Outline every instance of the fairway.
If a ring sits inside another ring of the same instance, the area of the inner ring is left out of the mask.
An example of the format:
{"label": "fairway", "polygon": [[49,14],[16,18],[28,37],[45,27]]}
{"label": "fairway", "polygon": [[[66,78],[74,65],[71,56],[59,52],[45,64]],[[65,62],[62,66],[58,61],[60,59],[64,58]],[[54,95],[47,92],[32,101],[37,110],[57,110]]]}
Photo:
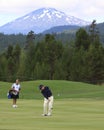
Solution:
{"label": "fairway", "polygon": [[12,108],[12,100],[5,99],[1,99],[0,102],[0,130],[104,130],[104,102],[103,100],[85,99],[56,99],[54,103],[53,115],[49,117],[47,117],[41,116],[42,112],[42,105],[43,101],[41,100],[31,100],[19,99],[18,102],[18,108]]}
{"label": "fairway", "polygon": [[[18,107],[19,108],[12,108],[12,101],[11,99],[7,99],[7,92],[11,86],[12,84],[13,83],[1,82],[0,83],[0,130],[104,130],[104,85],[95,85],[78,82],[74,82],[61,80],[37,80],[35,81],[29,81],[21,82],[22,89],[21,90],[20,94],[20,98],[17,103]],[[44,84],[50,86],[52,90],[55,99],[54,102],[53,114],[50,116],[46,117],[42,116],[43,106],[43,98],[38,88],[39,84]]]}

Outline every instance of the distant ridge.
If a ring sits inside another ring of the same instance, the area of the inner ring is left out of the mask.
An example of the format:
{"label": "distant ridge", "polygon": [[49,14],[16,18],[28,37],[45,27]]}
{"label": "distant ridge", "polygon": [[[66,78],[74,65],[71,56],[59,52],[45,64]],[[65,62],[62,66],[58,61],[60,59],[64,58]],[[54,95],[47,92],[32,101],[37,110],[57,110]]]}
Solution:
{"label": "distant ridge", "polygon": [[51,33],[49,34],[54,33],[61,33],[65,31],[75,31],[80,28],[80,26],[70,25],[62,25],[64,26],[59,26],[53,27],[49,29],[42,32],[44,34]]}

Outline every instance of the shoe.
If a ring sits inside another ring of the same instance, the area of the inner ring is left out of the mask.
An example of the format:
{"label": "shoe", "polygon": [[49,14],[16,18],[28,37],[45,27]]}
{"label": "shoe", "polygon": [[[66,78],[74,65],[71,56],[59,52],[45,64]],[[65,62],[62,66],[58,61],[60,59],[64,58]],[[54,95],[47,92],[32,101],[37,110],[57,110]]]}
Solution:
{"label": "shoe", "polygon": [[51,113],[48,113],[47,116],[51,116]]}
{"label": "shoe", "polygon": [[13,108],[17,108],[18,106],[17,105],[13,105]]}
{"label": "shoe", "polygon": [[19,106],[15,105],[16,108]]}
{"label": "shoe", "polygon": [[14,108],[16,108],[16,105],[11,106]]}
{"label": "shoe", "polygon": [[47,114],[42,114],[42,116],[47,116]]}

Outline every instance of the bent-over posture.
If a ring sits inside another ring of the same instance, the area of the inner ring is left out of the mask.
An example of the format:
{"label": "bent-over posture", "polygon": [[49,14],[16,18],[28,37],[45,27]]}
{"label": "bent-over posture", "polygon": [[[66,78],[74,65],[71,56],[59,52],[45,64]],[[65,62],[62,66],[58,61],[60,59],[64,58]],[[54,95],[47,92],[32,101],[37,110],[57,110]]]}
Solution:
{"label": "bent-over posture", "polygon": [[44,97],[43,110],[43,114],[41,115],[46,116],[51,116],[52,115],[53,101],[53,96],[51,91],[48,86],[40,85],[39,88]]}

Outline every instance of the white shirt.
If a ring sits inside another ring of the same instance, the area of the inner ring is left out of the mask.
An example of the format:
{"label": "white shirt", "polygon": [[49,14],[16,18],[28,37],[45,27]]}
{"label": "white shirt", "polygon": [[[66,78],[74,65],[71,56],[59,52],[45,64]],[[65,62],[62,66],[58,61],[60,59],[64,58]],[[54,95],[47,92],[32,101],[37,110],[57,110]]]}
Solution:
{"label": "white shirt", "polygon": [[19,92],[20,88],[20,84],[18,84],[14,83],[12,86],[12,88],[18,92]]}

